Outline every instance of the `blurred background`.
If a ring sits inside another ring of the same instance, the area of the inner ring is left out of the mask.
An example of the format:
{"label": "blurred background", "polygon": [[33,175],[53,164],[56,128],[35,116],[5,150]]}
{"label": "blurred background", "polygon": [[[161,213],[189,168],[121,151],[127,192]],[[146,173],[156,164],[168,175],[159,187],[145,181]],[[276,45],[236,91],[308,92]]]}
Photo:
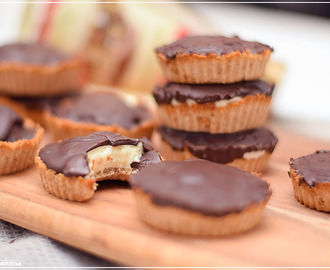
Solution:
{"label": "blurred background", "polygon": [[330,140],[330,88],[329,84],[330,66],[330,5],[325,3],[262,3],[246,4],[210,3],[206,4],[189,2],[183,4],[174,2],[162,3],[87,3],[69,3],[52,1],[48,3],[22,3],[0,3],[0,46],[10,42],[23,41],[33,41],[44,42],[69,53],[82,55],[91,67],[90,83],[112,85],[131,92],[149,94],[155,85],[163,81],[154,56],[154,48],[187,35],[196,34],[221,34],[229,36],[237,35],[246,40],[262,42],[275,48],[265,75],[265,80],[277,82],[272,103],[272,117],[277,121],[298,131],[326,140]]}

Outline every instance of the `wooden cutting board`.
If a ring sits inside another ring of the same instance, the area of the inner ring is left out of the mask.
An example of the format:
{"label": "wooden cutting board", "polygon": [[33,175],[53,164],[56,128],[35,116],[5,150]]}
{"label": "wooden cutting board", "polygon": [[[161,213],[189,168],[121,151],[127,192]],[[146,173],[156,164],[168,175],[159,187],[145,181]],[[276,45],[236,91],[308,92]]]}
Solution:
{"label": "wooden cutting board", "polygon": [[330,149],[330,143],[325,143],[291,133],[273,125],[272,128],[280,139],[263,178],[270,182],[273,190],[273,194],[264,212],[263,218],[257,227],[246,233],[222,238],[209,238],[181,236],[165,233],[152,228],[139,220],[133,195],[127,183],[106,181],[101,182],[98,190],[92,200],[84,203],[79,203],[62,200],[50,195],[43,188],[37,170],[33,167],[23,172],[8,176],[0,176],[0,218],[98,256],[130,266],[166,266],[170,267],[193,266],[211,266],[215,267],[232,266],[258,267],[266,266],[281,267],[298,266],[330,266],[330,214],[318,212],[305,207],[295,200],[287,173],[289,158],[311,153],[318,149]]}

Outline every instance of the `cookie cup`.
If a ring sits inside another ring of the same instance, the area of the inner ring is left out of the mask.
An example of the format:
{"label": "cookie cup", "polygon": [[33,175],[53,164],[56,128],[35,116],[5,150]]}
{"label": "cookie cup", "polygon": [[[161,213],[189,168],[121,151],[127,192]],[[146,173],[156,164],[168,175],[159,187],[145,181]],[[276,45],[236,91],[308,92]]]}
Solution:
{"label": "cookie cup", "polygon": [[261,78],[264,73],[266,65],[272,52],[269,48],[258,54],[252,54],[248,49],[244,52],[236,51],[231,53],[219,56],[215,54],[204,55],[181,53],[178,54],[172,59],[167,58],[165,54],[157,53],[158,61],[162,69],[163,74],[168,81],[179,83],[203,84],[208,83],[231,83],[246,80],[253,80]]}
{"label": "cookie cup", "polygon": [[211,103],[197,104],[193,104],[189,105],[185,102],[177,105],[167,104],[159,104],[158,109],[159,122],[163,125],[179,130],[198,132],[221,133],[231,133],[256,128],[262,126],[267,118],[271,97],[259,94],[254,96],[248,96],[238,101],[230,103],[222,107],[217,107],[215,102]]}
{"label": "cookie cup", "polygon": [[131,169],[117,168],[112,168],[107,170],[103,172],[105,176],[100,175],[96,175],[92,178],[80,176],[72,176],[68,177],[51,169],[47,168],[46,164],[41,160],[39,156],[35,156],[35,163],[40,173],[40,175],[44,187],[47,192],[59,198],[73,201],[82,202],[88,200],[92,198],[98,185],[96,182],[106,179],[110,179],[127,180],[130,174],[138,170]]}
{"label": "cookie cup", "polygon": [[[248,172],[261,172],[266,169],[271,155],[272,154],[266,151],[262,155],[256,158],[247,159],[245,158],[239,158],[225,164]],[[160,139],[158,145],[158,149],[162,156],[167,160],[183,161],[189,159],[201,159],[197,157],[190,152],[186,145],[182,151],[173,149],[166,141]]]}
{"label": "cookie cup", "polygon": [[266,199],[255,204],[248,206],[239,213],[232,213],[221,216],[209,216],[201,213],[179,208],[172,206],[163,206],[155,204],[149,195],[138,188],[134,188],[134,190],[138,211],[143,221],[156,228],[169,232],[197,236],[225,236],[245,231],[254,227],[259,221],[262,215],[262,213],[270,196],[271,191]]}
{"label": "cookie cup", "polygon": [[294,169],[290,168],[289,175],[291,179],[292,184],[295,198],[299,202],[309,208],[318,210],[319,211],[330,212],[330,196],[329,198],[330,190],[330,183],[328,182],[318,183],[314,185],[316,186],[311,186],[307,185],[305,181],[303,180],[301,175]]}
{"label": "cookie cup", "polygon": [[35,130],[35,136],[31,139],[24,139],[13,142],[0,141],[0,175],[4,175],[14,173],[25,169],[32,165],[40,143],[43,137],[44,132],[43,128],[36,124],[30,119],[24,119],[24,126]]}
{"label": "cookie cup", "polygon": [[86,66],[84,62],[77,58],[55,65],[45,66],[47,65],[28,65],[24,64],[7,62],[0,65],[0,92],[3,94],[7,94],[13,96],[27,96],[31,97],[36,96],[53,96],[63,94],[73,89],[79,89],[83,84],[86,78]]}

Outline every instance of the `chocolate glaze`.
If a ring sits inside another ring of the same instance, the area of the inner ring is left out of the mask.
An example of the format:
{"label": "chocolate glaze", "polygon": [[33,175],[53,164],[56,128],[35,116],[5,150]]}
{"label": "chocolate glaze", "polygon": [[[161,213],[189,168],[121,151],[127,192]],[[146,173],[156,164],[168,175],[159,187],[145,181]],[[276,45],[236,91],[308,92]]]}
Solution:
{"label": "chocolate glaze", "polygon": [[166,206],[172,206],[202,213],[206,215],[220,216],[235,212],[240,212],[249,206],[265,200],[269,194],[268,184],[264,181],[249,173],[238,170],[238,169],[204,160],[187,160],[183,162],[171,161],[166,161],[143,168],[136,174],[130,176],[130,183],[134,186],[151,196],[152,200],[155,204]]}
{"label": "chocolate glaze", "polygon": [[168,104],[174,99],[182,103],[186,101],[187,99],[191,99],[201,104],[204,103],[215,102],[221,100],[225,100],[230,99],[234,97],[242,97],[251,96],[259,94],[267,96],[271,96],[273,92],[275,84],[270,85],[266,82],[259,80],[228,84],[205,84],[201,85],[197,84],[185,84],[167,83],[162,86],[158,86],[154,88],[153,94],[158,104]]}
{"label": "chocolate glaze", "polygon": [[144,121],[152,117],[146,108],[142,106],[130,107],[121,99],[117,95],[108,93],[94,93],[92,94],[81,94],[74,98],[64,100],[57,105],[52,111],[53,113],[59,117],[66,118],[76,122],[84,122],[102,125],[111,125],[116,124],[127,129],[130,129],[135,127]]}
{"label": "chocolate glaze", "polygon": [[296,159],[291,158],[289,163],[290,167],[298,173],[302,177],[298,180],[300,185],[304,180],[308,186],[314,186],[317,184],[325,182],[330,182],[330,151],[326,151],[316,151],[315,153],[305,156],[300,157]]}
{"label": "chocolate glaze", "polygon": [[173,59],[179,54],[195,54],[202,55],[215,54],[219,56],[226,54],[229,54],[235,51],[245,52],[248,49],[251,54],[259,54],[265,50],[269,50],[273,51],[273,49],[267,45],[256,42],[243,41],[239,37],[235,36],[230,38],[222,36],[188,36],[172,43],[161,47],[156,48],[155,52],[164,54],[169,59]]}
{"label": "chocolate glaze", "polygon": [[34,137],[35,131],[26,127],[24,127],[23,123],[23,119],[13,110],[10,108],[6,106],[0,105],[0,140],[3,141],[10,142],[14,142],[20,139],[30,139]]}
{"label": "chocolate glaze", "polygon": [[72,138],[56,143],[49,144],[42,148],[39,153],[40,158],[46,165],[48,169],[52,169],[58,173],[62,173],[67,176],[85,176],[90,173],[87,160],[87,152],[98,147],[106,145],[114,146],[127,145],[136,145],[141,141],[143,144],[144,152],[138,164],[134,164],[134,168],[139,168],[152,163],[160,162],[161,160],[157,152],[152,148],[150,143],[145,143],[147,139],[134,139],[123,136],[119,134],[103,131],[92,133],[86,136]]}
{"label": "chocolate glaze", "polygon": [[23,43],[17,43],[13,44],[10,44],[0,47],[0,62],[10,62],[30,64],[52,65],[69,59],[68,56],[58,51],[51,47],[47,46],[43,44]]}
{"label": "chocolate glaze", "polygon": [[50,110],[54,107],[64,99],[70,97],[75,97],[79,95],[79,91],[71,91],[73,92],[68,92],[67,94],[55,96],[50,96],[30,97],[9,97],[14,101],[19,103],[29,109],[36,109],[43,110],[50,109]]}
{"label": "chocolate glaze", "polygon": [[244,153],[249,152],[263,150],[272,153],[278,140],[269,130],[262,128],[227,134],[214,134],[198,132],[189,132],[176,130],[162,126],[158,130],[163,140],[169,144],[174,150],[183,152],[185,145],[193,155],[199,158],[208,160],[219,163],[225,164],[239,158],[243,158]]}

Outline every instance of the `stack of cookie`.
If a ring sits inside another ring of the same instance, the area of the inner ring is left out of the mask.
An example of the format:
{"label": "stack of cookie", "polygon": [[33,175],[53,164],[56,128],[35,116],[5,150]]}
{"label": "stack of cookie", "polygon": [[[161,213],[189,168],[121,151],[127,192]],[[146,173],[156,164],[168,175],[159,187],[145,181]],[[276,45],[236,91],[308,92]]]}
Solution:
{"label": "stack of cookie", "polygon": [[277,139],[270,131],[262,127],[267,117],[274,86],[260,79],[263,75],[265,67],[273,50],[269,46],[256,42],[244,41],[237,37],[228,38],[221,36],[194,36],[184,38],[173,43],[156,49],[156,53],[164,75],[169,82],[154,89],[153,94],[158,104],[160,126],[157,131],[161,134],[160,152],[166,159],[181,160],[192,158],[200,158],[224,164],[231,165],[240,169],[252,172],[259,172],[266,168],[269,158],[275,147]]}

